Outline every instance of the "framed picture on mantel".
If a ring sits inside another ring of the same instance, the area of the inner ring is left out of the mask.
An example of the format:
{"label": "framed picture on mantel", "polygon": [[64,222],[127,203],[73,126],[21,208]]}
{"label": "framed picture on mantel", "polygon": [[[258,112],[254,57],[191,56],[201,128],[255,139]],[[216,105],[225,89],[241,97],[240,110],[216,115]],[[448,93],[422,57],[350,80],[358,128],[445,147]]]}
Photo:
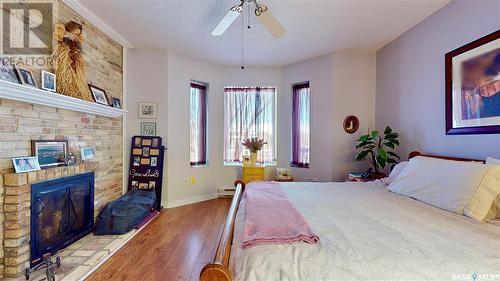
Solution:
{"label": "framed picture on mantel", "polygon": [[41,168],[45,168],[57,166],[65,165],[65,157],[68,152],[68,140],[53,140],[49,141],[41,140],[32,140],[32,156],[38,157],[38,161]]}
{"label": "framed picture on mantel", "polygon": [[500,134],[500,30],[497,31],[450,52],[445,55],[446,125],[446,134],[450,135],[461,134]]}

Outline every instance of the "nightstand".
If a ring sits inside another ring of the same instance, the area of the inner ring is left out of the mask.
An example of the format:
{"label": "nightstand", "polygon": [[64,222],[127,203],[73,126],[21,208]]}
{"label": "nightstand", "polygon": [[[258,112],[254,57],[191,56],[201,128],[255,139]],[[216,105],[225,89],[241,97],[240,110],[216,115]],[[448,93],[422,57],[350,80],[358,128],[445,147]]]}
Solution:
{"label": "nightstand", "polygon": [[249,166],[247,167],[243,167],[242,176],[242,180],[246,183],[248,183],[252,181],[263,181],[264,179],[264,172],[265,166]]}

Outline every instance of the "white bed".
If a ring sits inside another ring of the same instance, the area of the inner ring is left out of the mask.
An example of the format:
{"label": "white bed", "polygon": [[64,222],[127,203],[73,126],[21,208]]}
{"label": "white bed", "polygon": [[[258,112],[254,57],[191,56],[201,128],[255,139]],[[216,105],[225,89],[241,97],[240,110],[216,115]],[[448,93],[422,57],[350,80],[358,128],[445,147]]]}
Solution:
{"label": "white bed", "polygon": [[381,182],[361,183],[285,183],[281,184],[291,202],[309,223],[312,229],[320,238],[319,244],[260,245],[245,249],[241,249],[241,237],[245,208],[243,200],[236,216],[230,263],[230,267],[234,280],[247,281],[298,280],[302,281],[313,280],[470,280],[470,274],[476,273],[480,277],[484,277],[500,279],[500,226],[489,223],[480,223],[464,216],[442,210],[386,190]]}

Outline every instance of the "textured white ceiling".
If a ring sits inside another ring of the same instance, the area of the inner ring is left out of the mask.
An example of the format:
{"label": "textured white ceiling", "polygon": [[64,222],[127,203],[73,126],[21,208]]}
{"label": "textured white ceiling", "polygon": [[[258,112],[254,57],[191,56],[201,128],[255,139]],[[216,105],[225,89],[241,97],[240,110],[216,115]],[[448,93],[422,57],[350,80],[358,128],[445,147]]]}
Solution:
{"label": "textured white ceiling", "polygon": [[[450,0],[275,0],[261,0],[260,2],[268,6],[287,31],[286,36],[275,40],[264,28],[255,16],[251,14],[251,30],[244,29],[245,65],[284,65],[338,50],[352,49],[361,50],[377,50],[450,2]],[[121,34],[135,46],[151,47],[172,49],[195,58],[223,65],[239,65],[241,58],[241,41],[242,25],[239,19],[220,37],[214,37],[209,34],[229,9],[240,0],[80,0],[81,4],[100,17]]]}

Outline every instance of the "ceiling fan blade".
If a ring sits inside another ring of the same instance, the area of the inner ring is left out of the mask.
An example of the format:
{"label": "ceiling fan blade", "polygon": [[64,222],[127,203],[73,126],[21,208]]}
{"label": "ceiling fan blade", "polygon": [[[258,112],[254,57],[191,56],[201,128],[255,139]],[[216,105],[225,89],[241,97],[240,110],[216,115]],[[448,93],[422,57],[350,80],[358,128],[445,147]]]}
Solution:
{"label": "ceiling fan blade", "polygon": [[275,38],[279,38],[285,35],[286,31],[276,18],[274,16],[269,9],[266,11],[261,13],[258,17],[259,19],[266,28]]}
{"label": "ceiling fan blade", "polygon": [[227,13],[224,17],[215,28],[212,32],[211,35],[215,36],[219,36],[223,34],[236,19],[240,14],[242,10],[232,9],[227,12]]}

